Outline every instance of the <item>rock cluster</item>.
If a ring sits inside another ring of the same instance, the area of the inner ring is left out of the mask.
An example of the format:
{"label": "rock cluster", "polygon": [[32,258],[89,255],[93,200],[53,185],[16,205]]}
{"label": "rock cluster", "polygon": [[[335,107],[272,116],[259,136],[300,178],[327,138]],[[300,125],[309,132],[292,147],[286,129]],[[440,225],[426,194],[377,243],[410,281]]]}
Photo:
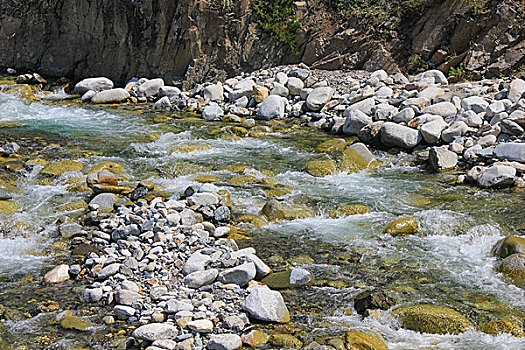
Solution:
{"label": "rock cluster", "polygon": [[[98,211],[100,206],[90,203],[91,211],[85,216],[96,228],[86,235],[89,239],[84,246],[101,247],[90,251],[81,265],[60,265],[45,276],[47,282],[60,282],[67,278],[68,274],[91,284],[82,291],[81,298],[87,302],[102,302],[113,306],[113,313],[115,318],[139,325],[132,334],[134,338],[152,344],[151,349],[166,348],[158,344],[173,344],[169,349],[186,349],[207,347],[211,349],[237,349],[241,347],[241,334],[253,319],[269,322],[286,322],[290,320],[289,312],[280,293],[256,281],[271,273],[270,268],[259,258],[253,248],[238,249],[235,240],[222,237],[231,229],[221,220],[217,220],[215,213],[222,211],[217,187],[211,184],[205,184],[198,188],[188,187],[181,199],[170,199],[154,198],[148,202],[144,199],[125,205],[116,205],[116,209],[110,214],[101,215]],[[60,232],[65,234],[75,231],[77,235],[82,234],[82,225],[68,223],[60,226]],[[88,177],[88,181],[112,180],[110,173],[103,170]]]}
{"label": "rock cluster", "polygon": [[175,87],[164,86],[162,79],[142,79],[128,83],[125,89],[113,89],[112,84],[104,78],[91,78],[79,82],[75,88],[78,93],[84,93],[83,100],[113,103],[130,99],[137,102],[154,101],[158,108],[201,111],[203,118],[208,121],[224,120],[237,121],[244,127],[255,126],[254,119],[265,121],[275,119],[298,118],[310,127],[322,128],[334,133],[358,137],[363,143],[382,148],[396,148],[408,151],[418,151],[433,171],[445,171],[459,167],[469,171],[458,180],[475,183],[483,187],[503,187],[522,183],[525,169],[525,143],[523,139],[525,124],[525,81],[518,79],[484,80],[480,82],[449,85],[447,78],[438,70],[426,71],[409,79],[400,73],[390,75],[381,70],[368,74],[327,73],[322,71],[311,71],[305,66],[294,67],[286,66],[240,75],[222,82],[197,84],[192,91],[182,91]]}

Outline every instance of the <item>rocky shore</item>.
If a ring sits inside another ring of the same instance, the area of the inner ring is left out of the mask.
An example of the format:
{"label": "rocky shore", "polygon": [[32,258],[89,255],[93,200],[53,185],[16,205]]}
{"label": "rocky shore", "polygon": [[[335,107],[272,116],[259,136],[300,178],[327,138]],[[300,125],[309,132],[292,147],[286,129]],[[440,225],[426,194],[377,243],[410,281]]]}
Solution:
{"label": "rocky shore", "polygon": [[[330,337],[306,343],[287,329],[270,332],[263,330],[268,325],[277,328],[290,320],[290,313],[280,292],[271,288],[281,285],[285,288],[302,288],[316,283],[307,268],[298,267],[274,273],[252,247],[239,248],[236,242],[237,229],[229,194],[210,183],[189,187],[183,192],[166,197],[156,192],[152,183],[144,181],[133,187],[121,185],[114,171],[118,164],[107,162],[89,171],[83,186],[92,191],[87,207],[77,222],[66,222],[59,226],[60,237],[72,241],[73,253],[83,257],[74,263],[58,265],[44,276],[45,283],[59,283],[74,278],[84,286],[79,298],[85,302],[106,305],[112,309],[103,319],[107,326],[121,320],[135,329],[125,344],[126,348],[168,349],[237,349],[243,346],[281,348],[336,349],[387,349],[387,344],[381,335],[359,329],[348,331],[345,337]],[[342,172],[371,171],[380,164],[374,155],[375,150],[413,153],[433,172],[451,171],[456,180],[454,184],[467,182],[486,188],[523,187],[525,168],[525,81],[517,77],[451,85],[441,72],[433,70],[411,77],[384,72],[331,72],[311,70],[304,66],[289,66],[243,74],[222,82],[198,84],[191,92],[167,84],[161,79],[133,79],[124,87],[118,88],[107,78],[88,78],[65,90],[86,104],[143,104],[156,110],[189,113],[211,123],[228,122],[236,135],[256,137],[272,132],[272,127],[293,122],[307,128],[323,130],[335,136],[317,146],[318,158],[309,161],[305,170],[312,176],[321,177]],[[478,325],[453,308],[426,304],[396,307],[391,313],[403,328],[432,334],[458,334],[474,328],[490,334],[503,330],[516,336],[523,336],[523,327],[516,324]],[[511,235],[496,245],[493,254],[499,258],[497,271],[520,282],[525,272],[525,244],[520,236]],[[354,297],[354,308],[362,317],[375,317],[396,304],[395,299],[375,287]],[[271,221],[287,219],[287,214],[278,200],[270,199],[256,217],[247,215],[242,219],[256,227]],[[385,226],[383,233],[393,237],[418,233],[418,221],[412,217],[403,217]],[[18,76],[18,84],[4,87],[7,92],[21,92],[29,99],[36,92],[32,84],[47,84],[37,73]],[[42,174],[49,176],[82,171],[82,163],[65,160],[43,165]],[[353,203],[330,211],[331,218],[371,212],[365,205]],[[59,315],[64,328],[85,329],[84,319],[66,313]],[[16,157],[21,147],[11,141],[0,148],[2,157]],[[10,195],[0,190],[0,204],[7,205]]]}
{"label": "rocky shore", "polygon": [[[95,103],[152,102],[159,108],[168,110],[195,111],[206,121],[222,121],[235,122],[247,134],[254,129],[257,121],[276,121],[299,118],[304,125],[347,136],[354,136],[367,145],[381,149],[415,152],[423,160],[427,160],[430,171],[460,170],[465,173],[458,177],[458,183],[469,182],[484,187],[494,188],[522,185],[525,168],[525,144],[523,140],[525,121],[525,81],[518,78],[508,78],[453,84],[438,70],[427,71],[409,78],[400,73],[390,75],[382,70],[371,73],[357,72],[351,73],[315,71],[300,67],[282,67],[240,75],[222,82],[197,84],[193,90],[183,92],[179,88],[165,85],[162,79],[133,79],[123,88],[113,88],[113,83],[108,78],[90,78],[77,83],[73,91],[82,96],[82,101]],[[323,164],[326,168],[320,172],[325,175],[336,171],[329,160]]]}

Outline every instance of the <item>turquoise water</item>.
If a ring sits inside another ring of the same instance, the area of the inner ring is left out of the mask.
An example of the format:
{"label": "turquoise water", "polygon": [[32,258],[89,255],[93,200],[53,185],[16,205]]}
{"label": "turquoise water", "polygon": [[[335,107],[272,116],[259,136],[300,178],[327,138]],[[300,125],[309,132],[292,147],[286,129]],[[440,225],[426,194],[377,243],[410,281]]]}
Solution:
{"label": "turquoise water", "polygon": [[[400,328],[387,312],[377,318],[361,319],[358,315],[344,316],[343,309],[352,308],[352,296],[369,286],[381,286],[402,304],[421,302],[452,306],[474,320],[484,312],[477,303],[483,297],[490,302],[510,304],[512,312],[525,312],[524,292],[494,271],[497,261],[489,251],[500,238],[523,228],[522,195],[511,191],[489,192],[462,186],[453,187],[433,175],[429,175],[407,155],[399,156],[377,153],[378,158],[385,163],[375,173],[339,174],[322,178],[313,177],[304,172],[307,161],[316,155],[313,145],[319,142],[306,133],[295,136],[277,132],[265,138],[246,138],[231,141],[217,137],[214,131],[221,126],[173,120],[155,124],[144,114],[123,112],[117,109],[87,108],[50,102],[28,102],[15,97],[0,94],[0,121],[19,121],[21,126],[4,130],[14,138],[31,136],[33,143],[37,143],[37,135],[46,140],[48,149],[39,150],[50,158],[76,160],[84,164],[86,169],[102,161],[111,160],[123,164],[129,181],[147,178],[162,189],[176,193],[197,182],[193,180],[196,175],[215,175],[219,180],[218,187],[230,191],[236,214],[257,214],[269,197],[261,184],[233,185],[227,181],[238,174],[220,169],[227,165],[242,164],[249,166],[243,173],[259,179],[271,177],[290,192],[279,198],[287,209],[305,209],[315,212],[315,217],[273,223],[251,232],[253,243],[263,258],[282,257],[274,265],[283,267],[293,255],[307,254],[314,260],[305,267],[313,271],[317,280],[342,281],[347,288],[315,287],[285,295],[286,299],[302,298],[320,308],[315,316],[299,309],[293,320],[312,334],[336,334],[351,328],[377,331],[383,335],[392,349],[525,349],[525,340],[505,334],[494,336],[473,330],[457,336],[421,334]],[[48,248],[56,237],[56,220],[63,215],[57,208],[64,204],[84,199],[85,194],[68,192],[68,182],[82,173],[65,174],[44,184],[37,165],[32,171],[17,176],[13,201],[22,208],[12,216],[3,216],[0,221],[0,272],[13,281],[27,273],[42,277],[58,254]],[[421,226],[418,235],[394,238],[381,233],[387,223],[403,216],[414,216]],[[333,219],[327,213],[345,202],[366,204],[373,211],[369,214]],[[360,253],[359,263],[342,264],[335,257],[345,253]],[[198,169],[196,173],[172,177],[189,164]],[[199,146],[195,152],[174,152],[177,146],[188,145]],[[156,141],[148,137],[152,132],[160,136]]]}

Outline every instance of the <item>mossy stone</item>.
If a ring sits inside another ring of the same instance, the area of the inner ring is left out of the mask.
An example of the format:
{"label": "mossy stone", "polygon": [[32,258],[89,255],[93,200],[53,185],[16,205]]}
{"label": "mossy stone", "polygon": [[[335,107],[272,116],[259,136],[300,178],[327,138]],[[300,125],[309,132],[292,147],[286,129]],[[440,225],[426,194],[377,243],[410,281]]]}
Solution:
{"label": "mossy stone", "polygon": [[263,283],[272,289],[285,289],[294,287],[290,284],[290,280],[291,270],[287,270],[285,271],[275,272],[270,274],[261,280],[262,284]]}
{"label": "mossy stone", "polygon": [[72,316],[71,316],[63,318],[60,323],[63,328],[68,329],[72,329],[82,331],[86,331],[90,326],[91,328],[91,324],[88,320]]}
{"label": "mossy stone", "polygon": [[286,213],[281,203],[278,201],[274,199],[270,199],[263,207],[261,211],[262,214],[270,221],[274,221],[281,220],[285,218]]}
{"label": "mossy stone", "polygon": [[281,197],[290,193],[291,193],[291,191],[287,189],[283,188],[273,188],[271,189],[265,189],[264,191],[267,193],[268,197],[277,197],[275,198]]}
{"label": "mossy stone", "polygon": [[338,208],[330,212],[330,216],[334,218],[336,218],[342,216],[348,216],[364,214],[370,213],[370,209],[364,205],[360,204],[350,204]]}
{"label": "mossy stone", "polygon": [[48,165],[42,171],[43,174],[57,176],[70,171],[82,171],[83,167],[82,163],[75,161],[68,160],[59,161]]}
{"label": "mossy stone", "polygon": [[84,200],[81,200],[77,201],[69,203],[62,205],[59,209],[59,211],[66,212],[72,211],[81,210],[87,209],[88,205]]}
{"label": "mossy stone", "polygon": [[37,159],[32,159],[27,161],[26,164],[31,165],[37,165],[45,167],[50,163],[46,160],[41,158],[35,158]]}
{"label": "mossy stone", "polygon": [[331,346],[337,350],[345,350],[345,347],[344,340],[340,338],[330,338],[326,340],[326,344],[330,346]]}
{"label": "mossy stone", "polygon": [[349,331],[346,336],[347,349],[358,350],[387,350],[387,346],[383,338],[379,335],[372,333],[360,331]]}
{"label": "mossy stone", "polygon": [[423,304],[417,305],[401,307],[392,311],[392,315],[399,318],[404,328],[423,333],[440,334],[458,334],[463,332],[471,326],[469,321],[461,314],[453,309],[448,307]]}
{"label": "mossy stone", "polygon": [[306,171],[311,175],[317,177],[322,177],[335,174],[337,170],[336,162],[330,159],[321,159],[319,160],[311,160],[307,162]]}
{"label": "mossy stone", "polygon": [[216,176],[210,175],[199,175],[195,177],[194,176],[193,180],[196,181],[203,183],[209,183],[218,182],[219,180]]}
{"label": "mossy stone", "polygon": [[236,165],[230,165],[220,168],[220,170],[224,170],[236,173],[243,173],[246,168],[247,170],[248,166],[246,165],[240,165],[234,164]]}
{"label": "mossy stone", "polygon": [[290,334],[273,334],[275,335],[271,335],[268,341],[270,344],[276,347],[284,349],[300,349],[302,346],[302,342],[294,336]]}
{"label": "mossy stone", "polygon": [[257,184],[260,184],[274,187],[275,186],[279,183],[278,182],[276,179],[270,178],[261,178],[256,181]]}
{"label": "mossy stone", "polygon": [[230,194],[227,190],[219,190],[218,194],[219,194],[220,201],[219,204],[222,205],[223,205],[231,209],[232,209],[231,195]]}
{"label": "mossy stone", "polygon": [[383,233],[389,234],[393,236],[412,234],[417,233],[418,228],[418,224],[415,218],[411,217],[403,218],[394,221],[388,224],[386,228],[384,229]]}
{"label": "mossy stone", "polygon": [[265,226],[268,222],[265,220],[257,216],[253,215],[244,215],[239,218],[239,222],[244,222],[249,223],[255,227],[255,228],[259,228]]}
{"label": "mossy stone", "polygon": [[10,128],[21,127],[22,125],[23,124],[19,121],[0,121],[0,128]]}
{"label": "mossy stone", "polygon": [[295,209],[291,210],[286,210],[285,213],[285,219],[290,220],[302,219],[314,217],[316,215],[314,211],[310,209]]}
{"label": "mossy stone", "polygon": [[323,153],[332,151],[337,150],[343,150],[346,148],[347,144],[346,140],[338,138],[336,139],[330,139],[323,142],[316,147],[317,151]]}
{"label": "mossy stone", "polygon": [[497,242],[493,249],[493,253],[497,256],[501,258],[506,258],[506,257],[516,253],[525,253],[525,237],[521,237],[513,235],[511,235]]}
{"label": "mossy stone", "polygon": [[0,200],[0,214],[13,214],[17,212],[19,208],[20,207],[16,204],[12,202],[3,200]]}
{"label": "mossy stone", "polygon": [[269,339],[269,335],[262,331],[258,330],[254,330],[250,332],[243,335],[242,334],[242,339],[243,343],[244,343],[251,347],[255,347],[266,344],[267,343]]}
{"label": "mossy stone", "polygon": [[19,96],[23,98],[26,98],[35,100],[39,99],[34,95],[38,92],[38,88],[36,86],[32,86],[27,84],[15,84],[13,85],[5,86],[1,89],[2,93],[11,94]]}
{"label": "mossy stone", "polygon": [[258,179],[252,176],[236,176],[234,177],[233,177],[226,182],[228,182],[235,185],[243,185],[252,184],[256,182],[257,180]]}
{"label": "mossy stone", "polygon": [[488,334],[495,335],[499,334],[504,333],[510,334],[516,337],[525,337],[525,331],[523,327],[523,321],[519,319],[515,318],[508,319],[502,318],[492,318],[488,323],[484,324],[481,328],[482,331]]}
{"label": "mossy stone", "polygon": [[98,164],[92,167],[88,172],[88,174],[95,173],[102,170],[106,170],[112,172],[110,173],[118,174],[122,173],[124,171],[124,167],[120,164],[112,161],[107,161]]}
{"label": "mossy stone", "polygon": [[200,145],[182,144],[172,149],[171,153],[189,153],[199,151],[204,151],[211,150],[212,147],[207,145]]}
{"label": "mossy stone", "polygon": [[377,167],[379,163],[370,151],[361,143],[357,143],[346,148],[339,156],[338,160],[338,165],[339,169],[351,172],[356,172],[367,169],[367,170],[371,170]]}

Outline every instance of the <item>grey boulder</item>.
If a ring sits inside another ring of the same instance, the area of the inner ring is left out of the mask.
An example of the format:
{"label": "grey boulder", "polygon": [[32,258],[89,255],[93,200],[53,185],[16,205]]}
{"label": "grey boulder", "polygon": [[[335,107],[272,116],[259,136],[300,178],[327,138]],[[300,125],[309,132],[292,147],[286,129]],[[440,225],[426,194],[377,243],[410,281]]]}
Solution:
{"label": "grey boulder", "polygon": [[236,284],[240,286],[244,286],[248,284],[252,280],[256,277],[256,268],[254,262],[248,262],[250,263],[245,263],[236,267],[231,268],[224,271],[219,274],[219,281],[223,283],[231,283]]}
{"label": "grey boulder", "polygon": [[122,88],[117,88],[115,89],[105,90],[97,93],[91,98],[91,102],[100,104],[107,103],[118,103],[125,102],[130,96],[126,90]]}
{"label": "grey boulder", "polygon": [[254,318],[262,321],[273,322],[288,322],[290,318],[289,312],[280,293],[276,291],[272,291],[268,286],[262,285],[254,285],[248,288],[249,294],[241,305],[243,309],[249,313]]}
{"label": "grey boulder", "polygon": [[372,124],[373,121],[371,117],[357,109],[347,108],[343,114],[346,118],[345,122],[342,129],[343,133],[349,135],[357,135],[361,129],[365,126]]}
{"label": "grey boulder", "polygon": [[95,78],[88,78],[81,81],[76,84],[74,89],[76,93],[81,94],[79,95],[84,95],[87,91],[92,90],[96,92],[100,92],[100,91],[112,89],[114,85],[110,79],[103,77],[99,77]]}
{"label": "grey boulder", "polygon": [[503,165],[494,165],[482,172],[479,176],[477,180],[478,184],[482,187],[493,188],[498,188],[512,186],[514,183],[516,173],[516,169],[514,167]]}
{"label": "grey boulder", "polygon": [[182,281],[190,288],[194,288],[196,289],[209,284],[213,283],[217,277],[219,273],[217,269],[207,269],[209,270],[197,271],[193,272],[187,275]]}
{"label": "grey boulder", "polygon": [[166,323],[151,323],[146,325],[141,326],[135,330],[132,334],[133,337],[151,342],[156,340],[167,339],[175,339],[178,335],[178,328],[172,324]]}
{"label": "grey boulder", "polygon": [[314,111],[320,111],[324,105],[328,103],[332,97],[333,93],[333,89],[329,87],[319,87],[312,90],[309,94],[306,100],[306,105],[309,110]]}
{"label": "grey boulder", "polygon": [[207,345],[207,349],[216,350],[232,350],[241,349],[242,345],[241,337],[236,334],[217,334],[215,335],[211,335],[210,339]]}
{"label": "grey boulder", "polygon": [[397,147],[405,149],[410,149],[414,147],[421,141],[422,137],[419,131],[411,128],[394,123],[390,122],[385,122],[381,128],[381,142],[385,145],[391,147]]}
{"label": "grey boulder", "polygon": [[455,153],[446,149],[438,147],[432,147],[429,152],[429,162],[431,166],[434,171],[440,171],[449,170],[453,168],[457,165],[458,159],[458,155]]}
{"label": "grey boulder", "polygon": [[512,161],[525,162],[525,143],[520,143],[513,142],[509,143],[506,143],[496,146],[494,150],[494,154],[497,158],[502,159],[506,159]]}
{"label": "grey boulder", "polygon": [[281,118],[284,116],[285,108],[285,99],[278,95],[270,95],[262,102],[257,113],[257,119],[270,120],[276,118]]}

